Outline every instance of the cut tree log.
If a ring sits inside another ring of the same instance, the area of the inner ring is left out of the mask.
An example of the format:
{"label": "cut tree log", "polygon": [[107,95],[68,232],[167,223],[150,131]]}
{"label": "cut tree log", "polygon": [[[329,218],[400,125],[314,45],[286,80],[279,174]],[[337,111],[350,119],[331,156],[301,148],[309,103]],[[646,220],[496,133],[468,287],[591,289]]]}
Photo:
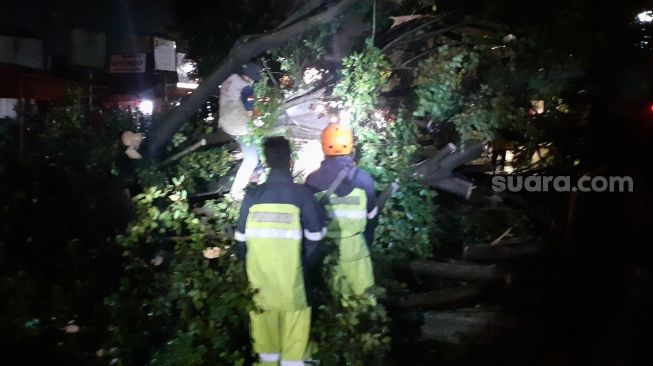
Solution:
{"label": "cut tree log", "polygon": [[475,284],[462,287],[447,289],[444,290],[410,294],[399,300],[398,306],[407,309],[415,309],[419,308],[430,309],[436,309],[449,308],[473,303],[487,294],[489,290],[493,287],[486,284]]}
{"label": "cut tree log", "polygon": [[482,265],[471,263],[449,263],[426,260],[417,260],[409,263],[409,267],[415,274],[424,274],[436,277],[442,279],[446,279],[462,281],[486,281],[500,279],[504,277],[503,271],[499,270],[496,265]]}
{"label": "cut tree log", "polygon": [[447,145],[440,149],[431,157],[418,164],[414,167],[415,169],[413,176],[419,179],[422,179],[428,176],[438,170],[440,166],[440,162],[447,156],[455,151],[456,151],[456,146],[452,143],[448,143]]}
{"label": "cut tree log", "polygon": [[451,311],[431,311],[422,313],[423,323],[421,330],[421,340],[431,340],[447,344],[492,344],[505,342],[504,336],[509,333],[514,334],[528,322],[496,309],[459,309]]}
{"label": "cut tree log", "polygon": [[550,251],[551,247],[541,242],[512,242],[500,243],[498,245],[484,244],[476,244],[464,246],[463,255],[464,260],[479,262],[487,262],[511,260],[540,255],[545,254]]}
{"label": "cut tree log", "polygon": [[458,177],[450,176],[438,180],[434,182],[427,182],[430,186],[439,190],[450,193],[468,200],[472,193],[475,186],[474,184],[463,179]]}
{"label": "cut tree log", "polygon": [[416,166],[416,170],[413,174],[414,178],[431,187],[457,195],[465,199],[469,199],[475,186],[471,183],[463,179],[453,175],[453,170],[463,164],[467,163],[480,157],[486,147],[487,142],[480,142],[475,144],[469,145],[455,151],[455,145],[449,144],[439,151],[432,157],[421,163]]}

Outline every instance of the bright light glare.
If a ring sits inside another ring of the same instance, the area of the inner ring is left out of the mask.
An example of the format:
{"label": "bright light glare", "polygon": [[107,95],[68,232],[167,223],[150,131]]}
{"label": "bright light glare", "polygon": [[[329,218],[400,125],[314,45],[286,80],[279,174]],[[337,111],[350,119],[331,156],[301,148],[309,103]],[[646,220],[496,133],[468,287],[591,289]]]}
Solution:
{"label": "bright light glare", "polygon": [[185,60],[179,67],[181,71],[182,71],[186,74],[188,74],[195,71],[196,70],[196,66],[195,63],[189,60]]}
{"label": "bright light glare", "polygon": [[195,89],[199,86],[198,85],[197,83],[184,82],[179,82],[176,84],[177,88],[184,89]]}
{"label": "bright light glare", "polygon": [[339,113],[339,122],[342,126],[349,127],[351,122],[351,113],[348,111],[350,110],[341,110]]}
{"label": "bright light glare", "polygon": [[339,119],[337,115],[332,115],[329,120],[330,123],[338,123],[339,121]]}
{"label": "bright light glare", "polygon": [[154,107],[153,101],[149,100],[142,100],[139,105],[139,110],[145,115],[152,115],[152,114]]}
{"label": "bright light glare", "polygon": [[321,114],[325,112],[326,111],[326,107],[322,104],[316,104],[315,108],[315,112],[319,114]]}
{"label": "bright light glare", "polygon": [[320,71],[317,69],[313,67],[309,67],[304,71],[303,80],[306,85],[310,84],[314,82],[322,79],[322,75]]}
{"label": "bright light glare", "polygon": [[312,140],[307,142],[302,146],[297,154],[298,159],[294,161],[293,170],[295,174],[300,173],[304,179],[309,174],[319,168],[322,160],[324,159],[324,155],[320,141]]}
{"label": "bright light glare", "polygon": [[653,11],[646,11],[639,13],[637,16],[637,20],[641,23],[652,23],[653,21]]}

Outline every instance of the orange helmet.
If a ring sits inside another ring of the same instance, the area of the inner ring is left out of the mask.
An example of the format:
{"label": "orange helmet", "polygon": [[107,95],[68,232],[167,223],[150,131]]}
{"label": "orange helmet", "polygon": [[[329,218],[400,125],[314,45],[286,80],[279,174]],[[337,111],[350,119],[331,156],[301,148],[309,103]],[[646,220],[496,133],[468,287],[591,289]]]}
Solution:
{"label": "orange helmet", "polygon": [[347,155],[352,153],[353,149],[353,137],[351,128],[343,126],[339,124],[329,124],[323,131],[321,135],[321,141],[324,154],[333,156],[336,155]]}

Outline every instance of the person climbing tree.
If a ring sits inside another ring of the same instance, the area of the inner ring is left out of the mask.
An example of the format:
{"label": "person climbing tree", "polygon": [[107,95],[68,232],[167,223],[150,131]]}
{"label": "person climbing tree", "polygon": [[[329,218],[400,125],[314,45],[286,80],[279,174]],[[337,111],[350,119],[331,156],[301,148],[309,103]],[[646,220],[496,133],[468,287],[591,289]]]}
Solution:
{"label": "person climbing tree", "polygon": [[242,199],[244,189],[249,182],[250,178],[259,162],[256,144],[245,142],[243,138],[248,134],[248,121],[252,118],[254,107],[254,93],[252,84],[260,79],[261,67],[253,63],[244,64],[240,71],[228,77],[220,86],[219,111],[219,126],[228,134],[237,141],[243,154],[243,160],[231,186],[230,195],[236,199]]}

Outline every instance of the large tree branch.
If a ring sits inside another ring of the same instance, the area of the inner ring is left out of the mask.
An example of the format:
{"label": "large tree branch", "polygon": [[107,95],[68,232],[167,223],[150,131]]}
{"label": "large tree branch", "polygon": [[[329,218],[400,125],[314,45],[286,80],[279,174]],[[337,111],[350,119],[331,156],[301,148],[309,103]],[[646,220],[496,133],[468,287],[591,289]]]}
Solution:
{"label": "large tree branch", "polygon": [[326,89],[334,83],[335,79],[336,78],[332,77],[322,81],[317,85],[313,88],[305,93],[297,96],[294,96],[284,101],[282,108],[286,110],[294,106],[310,101],[322,98],[324,96]]}
{"label": "large tree branch", "polygon": [[350,0],[343,0],[320,13],[293,24],[280,30],[253,38],[245,36],[240,38],[234,45],[227,57],[201,84],[186,101],[179,106],[163,121],[155,126],[150,135],[150,146],[155,155],[163,147],[168,144],[172,137],[205,102],[210,96],[215,94],[220,84],[241,65],[257,54],[280,45],[289,40],[300,36],[307,31],[315,27],[332,21],[343,13],[354,4],[362,1]]}
{"label": "large tree branch", "polygon": [[316,9],[321,6],[324,0],[309,0],[299,9],[285,20],[278,26],[275,29],[275,31],[283,28],[293,23],[306,16],[310,13]]}

